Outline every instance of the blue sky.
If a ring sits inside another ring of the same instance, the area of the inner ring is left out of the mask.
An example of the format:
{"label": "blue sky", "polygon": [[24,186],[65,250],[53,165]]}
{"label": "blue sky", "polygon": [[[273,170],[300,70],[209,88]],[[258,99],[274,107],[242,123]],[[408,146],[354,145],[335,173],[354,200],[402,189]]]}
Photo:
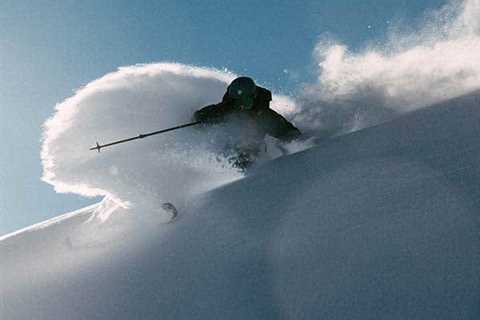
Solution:
{"label": "blue sky", "polygon": [[121,66],[142,63],[167,61],[229,69],[240,74],[249,74],[265,85],[285,93],[293,92],[302,82],[311,81],[315,75],[311,55],[318,38],[327,32],[354,49],[360,49],[368,43],[382,40],[391,24],[401,22],[408,26],[419,21],[425,10],[438,7],[445,2],[436,0],[366,1],[194,1],[15,1],[5,0],[0,3],[0,129],[3,144],[0,159],[0,235],[97,201],[72,195],[60,195],[55,193],[52,187],[40,181],[41,165],[39,156],[42,124],[52,113],[55,104],[72,95],[73,90]]}

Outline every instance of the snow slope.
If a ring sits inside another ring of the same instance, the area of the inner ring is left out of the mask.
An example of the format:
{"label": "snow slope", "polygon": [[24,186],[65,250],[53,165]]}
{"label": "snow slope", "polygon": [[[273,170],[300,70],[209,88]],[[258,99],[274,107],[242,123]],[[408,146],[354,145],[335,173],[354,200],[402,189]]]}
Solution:
{"label": "snow slope", "polygon": [[[408,114],[394,121],[325,141],[314,148],[269,162],[244,178],[190,198],[180,208],[182,215],[175,224],[162,224],[163,218],[154,213],[129,211],[108,198],[99,204],[13,234],[0,238],[0,319],[436,319],[478,319],[480,315],[480,203],[480,170],[477,163],[480,158],[480,93],[455,99]],[[101,218],[102,214],[116,212],[107,220]]]}

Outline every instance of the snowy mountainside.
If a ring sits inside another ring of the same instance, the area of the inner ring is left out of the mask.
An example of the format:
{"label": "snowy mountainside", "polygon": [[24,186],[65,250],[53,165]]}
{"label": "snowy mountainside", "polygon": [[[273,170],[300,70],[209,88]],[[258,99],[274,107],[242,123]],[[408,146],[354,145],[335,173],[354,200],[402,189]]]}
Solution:
{"label": "snowy mountainside", "polygon": [[[404,116],[396,120],[323,142],[317,147],[272,161],[260,167],[244,178],[191,197],[180,207],[181,217],[175,224],[162,224],[162,217],[155,213],[127,210],[112,200],[106,199],[100,204],[3,238],[0,242],[1,294],[0,313],[4,319],[249,319],[477,319],[480,314],[480,230],[479,226],[480,170],[477,163],[480,157],[479,93],[451,100]],[[114,211],[108,220],[101,219],[103,213]]]}

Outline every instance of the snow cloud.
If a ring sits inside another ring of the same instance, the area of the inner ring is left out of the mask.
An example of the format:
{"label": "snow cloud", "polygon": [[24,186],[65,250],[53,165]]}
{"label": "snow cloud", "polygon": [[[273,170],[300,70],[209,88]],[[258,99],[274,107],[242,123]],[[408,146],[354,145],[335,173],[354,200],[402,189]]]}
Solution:
{"label": "snow cloud", "polygon": [[[192,127],[108,148],[99,153],[88,150],[97,142],[104,143],[190,122],[194,111],[200,107],[220,101],[227,85],[236,75],[218,70],[168,63],[124,67],[90,83],[76,92],[74,96],[57,105],[55,114],[45,123],[42,156],[44,171],[43,179],[54,186],[58,192],[71,192],[87,196],[105,196],[125,206],[159,208],[162,202],[171,201],[178,205],[190,195],[210,189],[241,177],[224,159],[218,157],[217,147],[221,145],[222,130],[202,130]],[[294,108],[294,103],[286,97],[276,96],[273,103],[284,112],[291,112]]]}
{"label": "snow cloud", "polygon": [[326,37],[318,43],[314,51],[314,56],[319,69],[318,82],[305,86],[301,100],[302,110],[295,119],[313,131],[320,129],[344,132],[354,131],[391,118],[400,113],[406,112],[447,100],[480,89],[480,0],[467,0],[465,1],[452,1],[440,9],[428,14],[422,27],[417,30],[406,32],[392,27],[388,41],[380,45],[371,46],[360,52],[351,52],[346,45]]}
{"label": "snow cloud", "polygon": [[[161,202],[170,201],[179,204],[191,195],[208,190],[242,177],[225,160],[217,156],[225,127],[207,131],[192,127],[110,148],[100,153],[88,150],[97,141],[103,143],[190,122],[193,112],[202,106],[217,102],[221,99],[227,85],[236,75],[229,72],[172,63],[159,63],[124,67],[92,82],[77,91],[72,97],[57,105],[55,114],[45,124],[42,158],[44,169],[43,179],[60,192],[71,192],[87,196],[104,196],[124,206],[159,208]],[[325,38],[317,44],[313,54],[318,66],[319,76],[315,83],[305,85],[296,100],[283,96],[274,96],[273,107],[294,121],[306,135],[320,136],[351,132],[392,118],[399,114],[447,100],[480,89],[480,0],[452,1],[427,17],[422,27],[413,33],[392,29],[387,43],[370,47],[360,52],[351,52],[345,44]],[[296,151],[306,148],[307,142],[286,149]]]}

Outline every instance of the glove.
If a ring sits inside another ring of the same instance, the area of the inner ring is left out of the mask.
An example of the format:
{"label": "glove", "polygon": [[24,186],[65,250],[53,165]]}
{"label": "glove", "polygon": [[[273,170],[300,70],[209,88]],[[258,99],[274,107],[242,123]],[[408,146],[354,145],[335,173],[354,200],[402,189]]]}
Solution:
{"label": "glove", "polygon": [[222,121],[222,117],[217,116],[209,114],[200,110],[200,111],[195,112],[194,117],[194,119],[204,125],[211,125],[220,123]]}

